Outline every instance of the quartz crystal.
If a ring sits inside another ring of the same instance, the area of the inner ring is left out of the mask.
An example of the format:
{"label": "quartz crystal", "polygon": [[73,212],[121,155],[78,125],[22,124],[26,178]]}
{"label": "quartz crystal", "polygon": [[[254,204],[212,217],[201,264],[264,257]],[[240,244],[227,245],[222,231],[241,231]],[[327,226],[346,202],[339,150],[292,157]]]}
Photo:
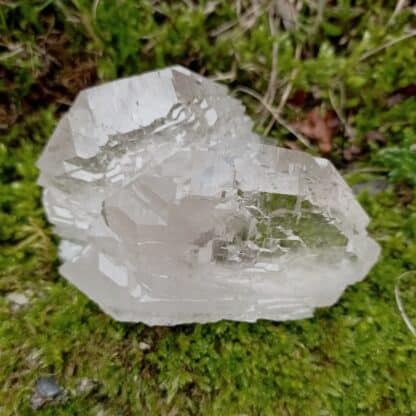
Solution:
{"label": "quartz crystal", "polygon": [[314,309],[334,304],[347,286],[362,279],[379,257],[379,247],[367,234],[368,217],[340,175],[328,160],[268,144],[252,131],[252,124],[239,101],[229,96],[225,87],[180,67],[176,66],[108,83],[82,91],[67,114],[61,119],[38,162],[40,170],[39,184],[44,187],[43,202],[48,218],[61,238],[60,251],[63,262],[59,272],[115,319],[157,325],[216,321],[222,319],[253,321],[259,319],[284,320],[311,317]]}

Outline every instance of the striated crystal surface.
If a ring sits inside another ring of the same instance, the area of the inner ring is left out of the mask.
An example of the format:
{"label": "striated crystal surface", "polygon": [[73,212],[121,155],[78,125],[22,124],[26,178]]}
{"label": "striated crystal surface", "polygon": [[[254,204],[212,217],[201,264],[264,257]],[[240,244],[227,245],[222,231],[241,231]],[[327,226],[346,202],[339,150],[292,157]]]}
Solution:
{"label": "striated crystal surface", "polygon": [[206,322],[224,319],[254,321],[260,318],[276,320],[296,319],[312,316],[314,308],[334,304],[348,285],[363,279],[378,257],[380,248],[367,234],[368,217],[355,199],[350,189],[330,162],[310,155],[265,144],[252,131],[252,124],[239,101],[229,96],[224,87],[179,66],[112,82],[82,91],[67,114],[60,121],[38,162],[40,170],[39,184],[44,187],[43,202],[48,217],[61,239],[60,251],[63,262],[59,272],[117,320],[170,325],[188,322]]}

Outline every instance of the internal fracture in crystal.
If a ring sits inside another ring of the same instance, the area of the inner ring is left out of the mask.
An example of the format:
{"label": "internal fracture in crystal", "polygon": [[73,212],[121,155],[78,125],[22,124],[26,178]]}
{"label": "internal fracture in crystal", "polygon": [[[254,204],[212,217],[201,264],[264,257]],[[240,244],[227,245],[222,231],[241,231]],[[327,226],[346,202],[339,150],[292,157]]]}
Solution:
{"label": "internal fracture in crystal", "polygon": [[252,124],[240,102],[228,95],[225,87],[180,67],[166,69],[115,81],[82,91],[67,114],[62,118],[38,162],[40,170],[39,184],[44,187],[43,202],[48,217],[61,239],[60,252],[63,263],[59,272],[116,319],[158,325],[170,325],[189,322],[207,322],[225,319],[252,321],[259,319],[285,320],[310,317],[316,307],[329,306],[336,302],[347,286],[363,279],[379,256],[379,247],[367,234],[367,216],[340,175],[328,160],[265,144],[252,130]]}

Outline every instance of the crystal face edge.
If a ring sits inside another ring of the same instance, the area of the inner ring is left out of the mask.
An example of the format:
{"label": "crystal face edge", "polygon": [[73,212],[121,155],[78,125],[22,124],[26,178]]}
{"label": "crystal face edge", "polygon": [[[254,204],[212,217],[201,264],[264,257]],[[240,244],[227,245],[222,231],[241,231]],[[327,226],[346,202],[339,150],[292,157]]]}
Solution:
{"label": "crystal face edge", "polygon": [[114,318],[123,321],[145,322],[150,325],[216,321],[222,319],[254,321],[258,319],[287,320],[311,316],[315,307],[328,306],[336,302],[346,286],[364,278],[379,256],[379,247],[366,233],[368,217],[355,199],[350,189],[329,161],[300,152],[263,145],[251,129],[252,125],[240,103],[227,95],[225,88],[182,68],[174,67],[106,84],[83,91],[58,126],[39,161],[41,172],[39,183],[45,187],[43,201],[48,217],[63,240],[61,249],[65,262],[60,269],[61,273]]}

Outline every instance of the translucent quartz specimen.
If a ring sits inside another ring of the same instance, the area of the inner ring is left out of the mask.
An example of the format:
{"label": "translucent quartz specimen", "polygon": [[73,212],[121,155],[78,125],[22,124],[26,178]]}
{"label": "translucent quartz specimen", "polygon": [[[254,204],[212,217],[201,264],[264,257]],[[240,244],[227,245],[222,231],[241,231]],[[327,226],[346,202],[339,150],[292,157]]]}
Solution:
{"label": "translucent quartz specimen", "polygon": [[254,321],[260,318],[276,320],[296,319],[312,316],[314,308],[334,304],[347,286],[362,279],[379,257],[379,246],[366,234],[367,216],[340,175],[327,160],[265,144],[252,131],[252,124],[240,103],[228,95],[224,87],[179,66],[112,82],[82,91],[67,114],[62,118],[38,162],[40,170],[39,184],[44,187],[43,202],[50,221],[61,238],[62,274],[108,313],[118,320],[170,325],[188,322],[206,322],[224,319]]}

